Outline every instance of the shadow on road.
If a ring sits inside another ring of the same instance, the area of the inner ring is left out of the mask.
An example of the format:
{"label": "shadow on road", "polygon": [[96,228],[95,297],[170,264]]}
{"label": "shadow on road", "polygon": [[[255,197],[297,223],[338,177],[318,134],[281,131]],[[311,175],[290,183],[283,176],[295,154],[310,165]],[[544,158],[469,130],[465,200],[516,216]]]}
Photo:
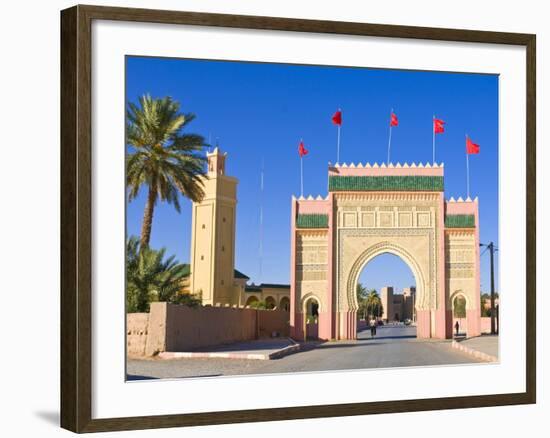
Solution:
{"label": "shadow on road", "polygon": [[158,378],[147,376],[135,375],[127,374],[126,376],[126,380],[129,381],[148,380],[154,380]]}
{"label": "shadow on road", "polygon": [[[405,340],[410,339],[416,340],[416,336],[381,336],[373,338],[364,338],[348,341],[337,341],[333,342],[327,341],[310,341],[300,344],[300,352],[310,351],[316,349],[330,349],[347,348],[372,346],[373,347],[386,345],[392,343],[391,340],[401,339]],[[380,341],[390,341],[388,342],[378,342]]]}
{"label": "shadow on road", "polygon": [[[354,342],[353,341],[349,343],[326,343],[318,345],[313,348],[322,349],[327,349],[350,348],[355,348],[359,347],[364,348],[373,348],[380,347],[386,345],[392,344],[392,342],[362,342],[360,341]],[[306,351],[303,349],[302,347],[302,351]]]}
{"label": "shadow on road", "polygon": [[368,338],[360,338],[356,340],[358,341],[370,341],[380,339],[417,339],[416,335],[396,335],[392,336],[375,336],[374,338],[369,336]]}
{"label": "shadow on road", "polygon": [[[127,374],[127,381],[132,381],[153,380],[157,380],[160,378],[156,377],[139,375],[131,375]],[[182,376],[172,377],[175,378],[179,379],[194,378],[201,378],[218,377],[224,375],[220,373],[216,373],[218,374],[200,374],[189,376]]]}

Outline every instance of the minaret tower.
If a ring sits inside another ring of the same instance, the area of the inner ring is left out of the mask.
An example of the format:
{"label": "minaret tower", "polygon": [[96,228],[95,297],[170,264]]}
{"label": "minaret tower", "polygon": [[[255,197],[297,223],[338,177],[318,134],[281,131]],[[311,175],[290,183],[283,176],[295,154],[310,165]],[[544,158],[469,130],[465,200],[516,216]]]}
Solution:
{"label": "minaret tower", "polygon": [[208,166],[207,176],[204,180],[204,199],[200,202],[194,202],[192,208],[191,274],[190,293],[201,293],[203,305],[230,304],[237,304],[238,298],[233,284],[234,276],[236,199],[236,192],[238,180],[225,174],[225,163],[227,154],[221,152],[217,146],[213,152],[207,154]]}

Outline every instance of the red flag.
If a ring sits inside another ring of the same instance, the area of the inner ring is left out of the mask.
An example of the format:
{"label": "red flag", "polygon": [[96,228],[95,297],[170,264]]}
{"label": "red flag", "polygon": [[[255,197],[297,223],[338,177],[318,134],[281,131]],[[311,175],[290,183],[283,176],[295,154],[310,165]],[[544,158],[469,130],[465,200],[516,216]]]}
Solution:
{"label": "red flag", "polygon": [[469,154],[479,154],[480,150],[480,146],[477,144],[471,141],[469,137],[466,137],[466,153]]}
{"label": "red flag", "polygon": [[398,119],[395,113],[392,112],[391,115],[390,121],[390,125],[391,127],[398,126]]}
{"label": "red flag", "polygon": [[298,150],[300,158],[301,158],[309,153],[309,152],[304,146],[304,144],[302,140],[299,144],[299,148]]}
{"label": "red flag", "polygon": [[433,125],[434,133],[437,134],[444,133],[444,125],[446,122],[440,119],[433,118]]}
{"label": "red flag", "polygon": [[332,122],[336,125],[341,126],[342,124],[342,113],[340,109],[337,111],[336,111],[332,117]]}

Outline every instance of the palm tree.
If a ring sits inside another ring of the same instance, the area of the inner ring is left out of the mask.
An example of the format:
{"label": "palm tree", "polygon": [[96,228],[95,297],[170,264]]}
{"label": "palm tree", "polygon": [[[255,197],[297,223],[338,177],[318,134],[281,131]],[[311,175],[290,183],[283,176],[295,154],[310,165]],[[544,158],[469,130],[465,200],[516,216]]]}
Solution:
{"label": "palm tree", "polygon": [[[181,302],[179,295],[182,285],[182,281],[189,273],[186,265],[178,263],[174,256],[170,256],[165,260],[165,249],[154,250],[147,247],[141,249],[137,237],[131,236],[127,243],[127,257],[126,270],[127,292],[127,312],[147,312],[151,301]],[[191,299],[187,304],[194,305],[196,300]]]}
{"label": "palm tree", "polygon": [[366,288],[363,284],[359,283],[358,283],[356,288],[356,292],[358,305],[358,314],[362,315],[362,316],[365,320],[367,316],[367,311],[366,300],[368,293],[368,292]]}
{"label": "palm tree", "polygon": [[380,297],[375,289],[371,289],[368,293],[365,300],[367,312],[371,315],[375,316],[379,316],[382,312],[382,305]]}
{"label": "palm tree", "polygon": [[134,199],[143,185],[149,188],[142,223],[140,246],[143,249],[149,245],[154,209],[158,199],[173,204],[176,210],[180,211],[179,197],[180,193],[195,202],[201,201],[204,195],[203,182],[205,158],[198,154],[206,145],[202,136],[195,134],[182,134],[181,130],[196,117],[193,113],[183,114],[179,112],[180,104],[169,97],[154,99],[149,94],[139,98],[139,106],[129,102],[127,112],[126,140],[133,150],[127,157],[126,168],[126,183],[129,190],[129,202]]}

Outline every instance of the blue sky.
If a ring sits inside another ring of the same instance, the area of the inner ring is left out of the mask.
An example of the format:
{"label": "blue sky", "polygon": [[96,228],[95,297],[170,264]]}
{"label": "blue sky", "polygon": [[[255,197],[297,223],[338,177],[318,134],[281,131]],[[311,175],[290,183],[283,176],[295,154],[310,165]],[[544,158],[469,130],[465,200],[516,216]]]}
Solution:
{"label": "blue sky", "polygon": [[[446,132],[436,137],[436,162],[445,162],[445,196],[466,197],[465,133],[481,146],[481,153],[470,157],[470,195],[479,197],[481,242],[498,241],[498,76],[490,75],[253,63],[154,58],[127,57],[126,82],[127,99],[135,103],[140,95],[148,93],[155,97],[170,96],[180,102],[182,112],[192,112],[197,116],[186,131],[204,135],[228,154],[226,173],[239,178],[237,219],[236,268],[247,274],[253,282],[289,283],[290,225],[291,196],[300,194],[300,178],[298,144],[301,138],[310,152],[304,159],[304,195],[327,195],[327,163],[336,161],[336,128],[331,122],[331,115],[339,108],[343,110],[340,162],[384,162],[387,155],[389,114],[392,107],[400,120],[392,134],[392,162],[432,162],[432,115],[446,120]],[[180,215],[170,206],[159,202],[155,211],[151,241],[152,248],[165,247],[182,262],[189,262],[190,246],[191,212],[189,200],[182,200],[182,211]],[[386,255],[372,261],[361,274],[361,281],[370,287],[395,286],[398,290],[414,283],[411,272],[399,258]],[[127,206],[127,231],[129,235],[139,235],[145,199],[144,191]],[[260,279],[259,240],[260,171],[264,159],[264,232],[262,274]],[[487,253],[482,256],[482,292],[489,289],[489,258]]]}

